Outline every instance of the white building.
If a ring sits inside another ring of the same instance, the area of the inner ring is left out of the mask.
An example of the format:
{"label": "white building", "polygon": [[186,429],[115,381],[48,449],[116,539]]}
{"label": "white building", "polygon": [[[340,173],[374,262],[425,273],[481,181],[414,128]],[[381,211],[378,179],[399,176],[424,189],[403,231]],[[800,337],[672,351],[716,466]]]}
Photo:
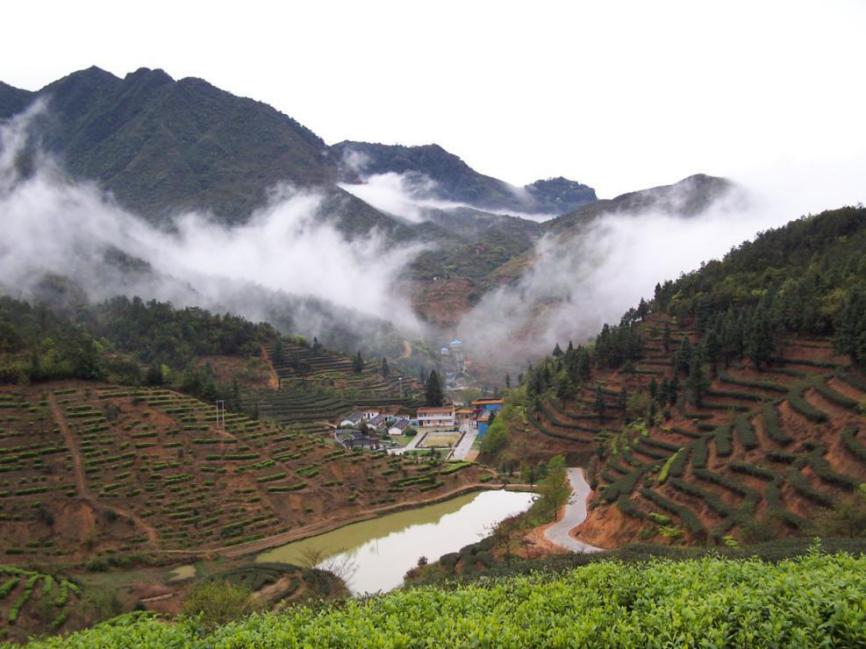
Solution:
{"label": "white building", "polygon": [[408,419],[402,418],[393,422],[388,429],[389,435],[395,436],[399,436],[405,433],[406,429],[410,427],[410,423]]}
{"label": "white building", "polygon": [[420,427],[453,427],[455,424],[455,412],[453,406],[445,406],[441,407],[431,407],[419,408],[417,412],[417,418]]}

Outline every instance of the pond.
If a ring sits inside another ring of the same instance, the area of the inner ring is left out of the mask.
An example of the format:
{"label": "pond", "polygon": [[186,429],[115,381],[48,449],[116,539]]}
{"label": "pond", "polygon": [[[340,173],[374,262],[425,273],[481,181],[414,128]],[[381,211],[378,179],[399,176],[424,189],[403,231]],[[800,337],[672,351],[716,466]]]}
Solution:
{"label": "pond", "polygon": [[278,562],[308,565],[312,556],[320,560],[318,565],[342,574],[352,592],[357,595],[389,590],[401,585],[406,572],[417,564],[419,557],[425,557],[432,563],[445,554],[456,551],[489,535],[493,527],[504,519],[527,510],[535,497],[532,493],[497,490],[469,494],[440,503],[402,511],[343,527],[328,533],[280,546],[257,556],[256,562]]}

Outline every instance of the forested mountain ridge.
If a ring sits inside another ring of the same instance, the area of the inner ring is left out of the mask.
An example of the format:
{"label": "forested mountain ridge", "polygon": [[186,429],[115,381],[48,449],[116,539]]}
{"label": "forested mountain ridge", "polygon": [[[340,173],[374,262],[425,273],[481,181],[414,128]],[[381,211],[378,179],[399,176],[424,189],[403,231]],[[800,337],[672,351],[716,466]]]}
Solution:
{"label": "forested mountain ridge", "polygon": [[629,311],[618,326],[605,326],[591,347],[561,348],[526,372],[521,386],[511,392],[508,406],[485,440],[486,457],[523,470],[552,453],[564,453],[589,467],[596,494],[588,520],[578,532],[585,541],[607,547],[638,540],[694,544],[755,542],[787,535],[854,535],[866,533],[862,524],[864,503],[860,485],[866,482],[866,379],[863,372],[866,347],[866,271],[866,209],[844,208],[801,219],[763,234],[695,272],[657,286],[654,298]]}
{"label": "forested mountain ridge", "polygon": [[[343,157],[347,143],[353,147],[372,146],[345,142],[329,147],[320,137],[290,117],[261,102],[233,95],[197,78],[175,80],[162,70],[142,68],[121,78],[94,66],[71,74],[33,92],[0,83],[0,120],[18,113],[37,98],[47,99],[48,110],[39,130],[40,142],[47,150],[59,156],[67,170],[76,177],[96,180],[125,206],[156,220],[185,209],[209,210],[226,223],[239,223],[267,200],[267,191],[282,182],[326,192],[333,210],[346,213],[341,222],[348,233],[367,232],[373,227],[399,231],[400,225],[336,186],[337,179],[347,180]],[[503,181],[480,174],[437,145],[408,147],[378,145],[379,157],[373,171],[416,172],[438,182],[444,198],[493,208],[562,213],[596,198],[593,189],[561,178],[538,182],[524,188],[522,197]],[[383,152],[410,151],[403,156]]]}
{"label": "forested mountain ridge", "polygon": [[603,199],[587,204],[547,222],[545,226],[549,232],[564,233],[584,225],[603,214],[639,214],[651,212],[686,218],[698,216],[705,212],[718,200],[730,196],[738,187],[728,179],[701,174],[695,174],[670,185],[658,186],[619,195],[611,199]]}
{"label": "forested mountain ridge", "polygon": [[511,211],[517,214],[528,213],[564,214],[582,205],[594,202],[597,198],[594,190],[589,186],[560,177],[537,181],[524,187],[514,187],[498,179],[478,173],[457,156],[434,144],[419,146],[388,145],[351,141],[344,141],[331,146],[330,153],[340,167],[342,180],[348,183],[359,182],[366,176],[388,173],[405,174],[416,177],[422,185],[424,180],[432,181],[433,185],[425,188],[428,195],[440,200],[466,204],[482,210]]}
{"label": "forested mountain ridge", "polygon": [[326,144],[307,128],[264,103],[232,95],[200,79],[186,78],[176,81],[162,70],[139,69],[121,79],[96,67],[72,73],[31,94],[7,86],[0,89],[0,118],[12,116],[35,98],[45,98],[48,107],[36,126],[40,144],[60,159],[64,168],[75,177],[95,180],[118,199],[122,205],[159,223],[170,214],[192,209],[210,211],[223,222],[242,223],[254,209],[266,203],[268,191],[281,183],[321,190],[347,233],[367,232],[375,226],[389,231],[398,230],[400,225],[334,185],[336,170],[326,162]]}

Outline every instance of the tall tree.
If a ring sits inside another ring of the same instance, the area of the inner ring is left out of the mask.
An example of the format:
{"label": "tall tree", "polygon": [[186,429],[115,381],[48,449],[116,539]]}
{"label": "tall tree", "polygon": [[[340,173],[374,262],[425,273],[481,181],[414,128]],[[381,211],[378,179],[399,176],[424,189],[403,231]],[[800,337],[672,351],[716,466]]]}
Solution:
{"label": "tall tree", "polygon": [[605,404],[604,395],[602,391],[601,385],[598,385],[596,389],[594,405],[594,409],[598,415],[600,421],[604,421],[605,408]]}
{"label": "tall tree", "polygon": [[390,370],[387,358],[383,357],[381,365],[381,373],[383,377],[387,378],[390,374]]}
{"label": "tall tree", "polygon": [[709,386],[709,382],[704,371],[704,355],[701,347],[696,347],[693,352],[689,367],[689,371],[686,382],[686,386],[690,399],[697,407],[701,407],[704,393]]}
{"label": "tall tree", "polygon": [[436,370],[432,370],[426,382],[426,402],[428,406],[442,406],[444,399],[441,382],[438,374]]}
{"label": "tall tree", "polygon": [[284,364],[285,360],[284,349],[282,339],[279,335],[274,340],[271,346],[271,360],[274,366],[278,367]]}
{"label": "tall tree", "polygon": [[355,373],[361,373],[364,368],[364,362],[360,349],[354,357],[352,366]]}

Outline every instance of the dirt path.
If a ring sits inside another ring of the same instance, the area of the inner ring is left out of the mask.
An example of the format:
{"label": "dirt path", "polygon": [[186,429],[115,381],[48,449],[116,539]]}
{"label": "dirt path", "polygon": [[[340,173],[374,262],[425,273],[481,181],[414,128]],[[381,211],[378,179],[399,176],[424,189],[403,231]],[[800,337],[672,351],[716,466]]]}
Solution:
{"label": "dirt path", "polygon": [[263,344],[260,349],[260,356],[268,371],[268,387],[277,391],[280,387],[280,382],[279,377],[267,352],[267,351]]}
{"label": "dirt path", "polygon": [[51,411],[53,419],[60,429],[63,435],[66,445],[72,456],[74,476],[76,491],[79,497],[88,500],[92,500],[92,496],[87,486],[80,449],[76,440],[68,425],[62,410],[59,405],[53,392],[48,392],[47,401]]}
{"label": "dirt path", "polygon": [[53,392],[49,392],[47,400],[53,419],[62,432],[66,445],[72,457],[75,483],[78,496],[89,504],[97,511],[102,510],[111,511],[120,517],[131,520],[147,537],[149,542],[154,545],[158,542],[158,535],[155,529],[135,514],[117,506],[101,503],[94,497],[87,484],[81,453],[77,440],[69,427],[64,414]]}
{"label": "dirt path", "polygon": [[586,500],[591,491],[589,484],[586,482],[582,468],[569,468],[567,474],[572,490],[572,495],[569,501],[565,506],[561,517],[544,531],[544,538],[553,544],[573,552],[596,552],[602,549],[577,540],[571,536],[570,531],[585,521],[587,514]]}

